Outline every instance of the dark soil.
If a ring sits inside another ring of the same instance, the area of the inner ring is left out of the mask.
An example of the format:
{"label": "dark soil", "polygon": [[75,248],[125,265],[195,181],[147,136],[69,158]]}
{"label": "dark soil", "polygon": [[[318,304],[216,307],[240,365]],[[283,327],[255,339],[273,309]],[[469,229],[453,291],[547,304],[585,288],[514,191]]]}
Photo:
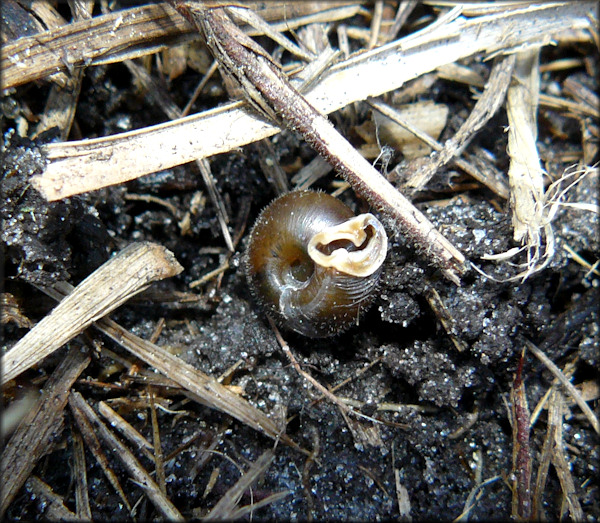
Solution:
{"label": "dark soil", "polygon": [[[390,230],[390,247],[376,301],[358,326],[336,337],[314,340],[283,330],[284,337],[304,369],[329,388],[350,379],[335,395],[357,401],[361,412],[382,422],[376,425],[363,418],[345,420],[336,406],[320,397],[290,364],[248,290],[242,264],[247,231],[223,276],[194,291],[204,296],[200,304],[174,303],[167,299],[174,291],[189,292],[189,283],[219,266],[227,254],[211,200],[193,217],[189,233],[183,237],[178,222],[188,211],[194,192],[206,190],[194,166],[182,166],[123,185],[49,204],[27,184],[31,175],[42,171],[44,162],[37,143],[17,136],[17,110],[5,111],[4,107],[40,107],[49,86],[42,83],[8,92],[2,100],[4,148],[1,210],[4,257],[4,291],[13,295],[27,318],[38,322],[53,306],[36,287],[64,280],[77,284],[118,250],[131,243],[146,240],[158,243],[172,251],[185,270],[178,276],[155,286],[152,302],[143,296],[121,307],[111,317],[137,335],[149,339],[161,318],[167,321],[157,343],[215,378],[240,361],[230,380],[247,400],[276,419],[291,418],[286,433],[304,448],[315,451],[314,460],[279,443],[273,464],[240,502],[244,505],[288,489],[288,497],[254,512],[253,519],[391,519],[399,516],[397,485],[407,488],[412,520],[458,518],[478,480],[498,479],[482,488],[470,518],[507,520],[511,514],[513,436],[506,403],[521,359],[529,409],[533,410],[553,382],[553,376],[525,347],[525,339],[534,343],[561,368],[575,358],[574,385],[598,378],[598,277],[567,255],[565,245],[593,264],[600,256],[597,214],[570,208],[562,209],[552,223],[557,251],[548,267],[524,281],[498,283],[471,269],[459,287],[449,282],[395,231]],[[180,391],[157,387],[156,393],[168,410],[158,410],[164,456],[191,443],[165,463],[168,496],[186,518],[204,515],[238,479],[242,468],[272,446],[274,442],[226,415],[185,400]],[[508,204],[483,187],[460,189],[467,176],[446,167],[417,199],[419,208],[479,269],[501,281],[517,272],[507,264],[482,260],[481,256],[514,248]],[[124,120],[133,129],[165,120],[158,109],[137,92],[125,68],[118,64],[87,70],[75,117],[84,138],[121,132]],[[211,159],[211,169],[231,219],[231,230],[249,229],[259,212],[276,194],[261,172],[256,150],[251,147]],[[96,349],[90,366],[75,386],[91,404],[125,397],[131,402],[112,405],[151,442],[150,411],[134,402],[145,397],[146,383],[128,376],[110,357]],[[600,519],[597,435],[576,405],[565,413],[563,428],[564,449],[585,518]],[[556,179],[569,164],[559,153],[581,150],[580,123],[548,108],[540,109],[539,146],[550,175]],[[34,471],[74,511],[72,422],[68,408],[63,427]],[[129,518],[128,514],[89,451],[85,451],[93,519]],[[493,152],[497,168],[507,171],[505,114],[502,110],[472,142]],[[316,154],[288,130],[271,139],[283,167],[308,163]],[[64,354],[65,349],[23,374],[5,392],[5,403],[31,389],[37,389]],[[462,108],[465,117],[475,103],[467,88],[438,78],[430,99]],[[46,506],[24,487],[6,515],[15,519],[43,519]],[[552,465],[542,499],[547,518],[560,518],[563,496],[559,478]],[[141,496],[137,519],[157,518],[152,506],[115,460],[113,464],[133,506]],[[170,96],[183,106],[193,90],[199,75],[190,69],[170,84]],[[542,412],[530,435],[534,483],[546,430],[546,410]],[[570,193],[569,202],[597,202],[597,176],[589,175]],[[466,349],[459,351],[426,299],[436,290],[450,317],[450,332]],[[592,46],[544,51],[542,63],[561,57],[599,57]],[[542,90],[574,73],[597,89],[596,79],[583,69],[544,75]],[[177,217],[161,205],[125,199],[127,194],[155,195],[177,208]],[[23,326],[4,324],[4,346],[9,349],[27,332]],[[92,336],[102,347],[127,356],[114,342],[91,331],[79,342],[89,344]],[[353,209],[363,211],[365,203],[348,190],[340,197]],[[205,95],[193,111],[225,101]],[[353,135],[340,114],[331,116],[345,135]],[[220,469],[214,487],[204,494],[214,469]],[[121,385],[118,390],[93,385],[94,380]],[[361,105],[357,116],[359,124],[371,116]],[[332,174],[318,185],[331,193]],[[455,133],[453,122],[439,140],[444,141]],[[206,459],[204,451],[213,441],[217,452]],[[565,127],[560,139],[554,130],[557,120]],[[370,442],[360,438],[366,429],[372,429]],[[141,456],[142,463],[152,471],[152,463]]]}

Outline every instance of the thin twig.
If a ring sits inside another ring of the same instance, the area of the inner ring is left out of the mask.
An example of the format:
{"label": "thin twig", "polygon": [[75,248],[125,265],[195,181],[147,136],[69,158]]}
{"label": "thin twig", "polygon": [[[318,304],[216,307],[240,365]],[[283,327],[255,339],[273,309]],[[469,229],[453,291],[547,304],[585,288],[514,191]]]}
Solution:
{"label": "thin twig", "polygon": [[351,144],[337,132],[333,125],[311,105],[291,84],[265,51],[234,24],[222,8],[209,9],[202,5],[195,5],[193,9],[185,3],[173,1],[175,6],[181,14],[197,26],[216,59],[220,62],[223,74],[238,85],[253,108],[269,120],[298,132],[318,152],[363,196],[378,210],[389,216],[433,264],[441,268],[447,277],[458,284],[460,275],[467,271],[465,258],[427,219],[421,212],[417,209],[359,154]]}
{"label": "thin twig", "polygon": [[135,481],[142,487],[150,500],[163,517],[173,520],[184,520],[181,514],[135,457],[131,451],[113,434],[99,418],[92,408],[78,392],[72,392],[69,398],[69,404],[79,425],[84,418],[92,426],[94,431],[121,462]]}
{"label": "thin twig", "polygon": [[581,395],[574,385],[567,379],[559,368],[535,345],[531,342],[525,339],[525,343],[527,347],[551,372],[561,383],[567,390],[569,394],[581,409],[590,422],[593,428],[597,434],[600,434],[600,424],[595,414],[582,397]]}
{"label": "thin twig", "polygon": [[513,458],[512,463],[513,493],[512,516],[517,519],[528,519],[531,514],[532,503],[531,494],[532,462],[529,438],[530,434],[530,416],[526,397],[523,373],[524,353],[520,358],[518,367],[510,394],[512,431],[513,435]]}
{"label": "thin twig", "polygon": [[41,397],[25,416],[17,429],[2,450],[2,460],[0,460],[0,476],[3,485],[0,491],[0,520],[32,471],[37,461],[45,452],[52,439],[53,435],[62,422],[62,415],[67,402],[69,391],[72,385],[90,362],[89,356],[81,352],[78,347],[74,346],[54,371],[45,386]]}
{"label": "thin twig", "polygon": [[453,137],[446,141],[442,150],[408,180],[406,186],[412,190],[421,190],[441,166],[449,162],[453,157],[460,155],[473,137],[492,117],[503,103],[509,86],[515,62],[515,55],[510,55],[501,59],[493,66],[489,79],[483,92],[467,119]]}
{"label": "thin twig", "polygon": [[308,373],[302,369],[295,357],[291,351],[289,346],[282,336],[279,330],[271,318],[268,317],[269,322],[275,334],[276,338],[282,349],[298,373],[302,376],[327,398],[338,406],[343,413],[356,416],[361,417],[375,423],[381,423],[380,421],[365,415],[347,406],[341,399],[336,396]]}

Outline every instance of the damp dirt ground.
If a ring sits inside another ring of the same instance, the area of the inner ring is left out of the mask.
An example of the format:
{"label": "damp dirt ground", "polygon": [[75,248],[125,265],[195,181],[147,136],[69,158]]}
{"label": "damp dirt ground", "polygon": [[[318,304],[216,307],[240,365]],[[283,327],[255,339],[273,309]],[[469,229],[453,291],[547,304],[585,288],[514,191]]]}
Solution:
{"label": "damp dirt ground", "polygon": [[[471,268],[458,286],[444,278],[397,230],[390,230],[389,250],[374,304],[355,327],[333,338],[310,339],[283,329],[282,334],[303,369],[328,388],[337,387],[334,394],[365,416],[349,417],[321,395],[291,365],[247,287],[242,263],[248,232],[258,214],[277,194],[262,172],[257,150],[252,146],[210,159],[211,171],[230,218],[229,229],[240,238],[233,255],[228,254],[212,202],[194,165],[184,165],[132,182],[49,203],[27,183],[31,176],[43,170],[45,159],[39,148],[53,133],[31,141],[14,130],[25,105],[35,114],[41,112],[48,87],[42,83],[10,92],[3,97],[4,174],[1,203],[4,289],[32,325],[44,317],[54,305],[38,288],[64,280],[76,285],[117,251],[134,242],[152,241],[172,251],[185,270],[120,307],[110,317],[137,335],[148,340],[164,322],[156,342],[212,377],[226,376],[224,382],[276,421],[287,420],[286,434],[309,452],[311,457],[272,440],[224,414],[187,399],[180,390],[155,385],[166,482],[166,495],[186,518],[205,516],[263,451],[274,448],[274,461],[242,496],[240,504],[256,503],[284,490],[289,495],[251,512],[254,520],[389,520],[453,520],[471,504],[471,520],[507,520],[513,512],[515,476],[511,397],[517,372],[521,372],[529,411],[533,411],[555,381],[549,369],[525,348],[530,341],[562,369],[569,363],[574,385],[598,384],[598,272],[575,261],[572,251],[592,264],[600,257],[597,214],[561,207],[551,223],[555,244],[551,262],[524,281],[504,281],[518,271],[509,264],[481,258],[513,248],[510,205],[451,166],[443,168],[414,200],[418,208],[480,271]],[[82,137],[103,136],[164,121],[164,116],[137,87],[121,63],[87,69],[75,116]],[[577,498],[586,519],[599,519],[598,435],[565,391],[561,441],[575,490],[566,494],[563,478],[551,464],[540,498],[543,513],[551,520],[564,514],[569,495]],[[110,355],[132,358],[111,340],[91,330],[71,342],[89,350],[93,360],[73,387],[93,406],[102,399],[110,405],[151,442],[152,428],[147,401],[147,384]],[[557,176],[573,162],[564,159],[581,150],[581,122],[545,107],[539,113],[539,150],[547,169]],[[76,505],[73,484],[73,421],[67,408],[62,425],[33,471],[74,511]],[[96,519],[132,519],[90,452],[85,450],[91,514]],[[452,116],[439,141],[451,137],[475,103],[468,87],[439,79],[430,90],[429,99],[449,106]],[[294,134],[285,130],[271,139],[275,159],[290,176],[316,154]],[[507,172],[506,114],[502,109],[469,146],[486,148],[498,170]],[[5,407],[29,390],[38,390],[66,352],[65,347],[13,381],[4,392]],[[42,519],[48,506],[25,485],[7,510],[10,519]],[[543,407],[529,433],[532,495],[548,430],[548,411]],[[140,520],[157,518],[153,507],[117,460],[110,461]],[[371,118],[367,107],[358,103],[351,120],[346,112],[331,115],[340,131],[360,146],[353,127]],[[568,195],[569,202],[598,203],[598,175],[592,171]],[[597,91],[596,77],[582,68],[543,76],[542,91],[574,75]],[[592,66],[597,68],[597,50],[570,47],[542,51],[542,63],[596,53]],[[170,95],[183,106],[198,74],[189,70],[170,84]],[[218,76],[211,90],[193,107],[196,112],[226,101]],[[9,350],[29,328],[11,320],[3,325],[3,346]],[[339,197],[355,211],[365,210],[366,203],[349,189]],[[191,291],[189,285],[227,261],[227,269]],[[333,173],[317,182],[316,188],[332,192]],[[173,300],[177,292],[198,294],[195,302]],[[153,463],[142,455],[139,460],[151,471]],[[183,232],[182,219],[194,208],[189,221]],[[431,305],[443,303],[442,313]]]}

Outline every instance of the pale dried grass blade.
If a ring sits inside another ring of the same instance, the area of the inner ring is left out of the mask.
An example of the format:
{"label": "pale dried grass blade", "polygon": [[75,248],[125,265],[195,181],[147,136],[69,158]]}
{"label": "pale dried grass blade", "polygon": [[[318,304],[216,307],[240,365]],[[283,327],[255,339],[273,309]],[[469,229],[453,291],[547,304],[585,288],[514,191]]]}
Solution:
{"label": "pale dried grass blade", "polygon": [[68,399],[69,389],[90,362],[90,357],[73,347],[55,370],[46,384],[40,398],[23,419],[15,432],[2,451],[2,460],[0,460],[0,477],[2,481],[2,487],[0,491],[0,519],[33,469],[38,459],[43,456],[48,448],[52,435],[62,422],[62,415]]}
{"label": "pale dried grass blade", "polygon": [[509,89],[507,95],[507,111],[509,124],[508,141],[508,153],[510,157],[510,165],[508,173],[511,192],[510,199],[515,242],[526,243],[531,248],[539,248],[541,243],[541,230],[543,222],[543,203],[544,187],[543,180],[544,172],[542,168],[536,144],[537,136],[537,114],[540,85],[539,62],[539,47],[518,53],[514,73],[514,83]]}
{"label": "pale dried grass blade", "polygon": [[116,308],[133,296],[147,288],[152,282],[176,275],[183,270],[172,253],[160,245],[145,242],[130,245],[100,267],[78,285],[75,290],[7,352],[3,356],[1,360],[3,370],[0,383],[4,384],[35,364],[62,346],[97,320]]}
{"label": "pale dried grass blade", "polygon": [[274,455],[272,451],[268,450],[262,454],[230,489],[223,495],[219,501],[210,512],[203,520],[211,521],[220,520],[232,520],[233,513],[240,499],[243,494],[269,466],[274,459]]}
{"label": "pale dried grass blade", "polygon": [[[328,114],[349,104],[399,88],[406,82],[445,64],[453,63],[477,53],[510,49],[530,41],[547,42],[565,33],[589,28],[589,14],[596,8],[593,2],[542,4],[524,9],[506,10],[499,14],[466,20],[462,17],[425,34],[412,35],[368,52],[362,53],[332,67],[306,94],[307,100],[321,113]],[[225,152],[276,134],[280,129],[247,112],[239,102],[179,120],[113,136],[89,140],[45,145],[42,149],[50,160],[44,172],[32,178],[32,183],[50,201],[134,179],[140,176]],[[520,27],[518,32],[510,29]]]}
{"label": "pale dried grass blade", "polygon": [[583,521],[584,517],[582,508],[579,500],[577,496],[573,477],[571,473],[570,466],[564,454],[563,431],[563,422],[564,400],[563,395],[556,389],[550,401],[549,410],[549,417],[556,428],[554,432],[554,440],[551,453],[551,461],[554,466],[559,479],[565,500],[569,510],[570,516],[573,521]]}
{"label": "pale dried grass blade", "polygon": [[410,515],[411,510],[411,506],[409,494],[407,488],[401,483],[400,470],[396,468],[394,470],[395,485],[396,489],[396,494],[398,505],[398,515],[400,521],[412,521],[412,517]]}
{"label": "pale dried grass blade", "polygon": [[177,509],[161,490],[151,476],[142,466],[129,449],[124,445],[120,441],[102,422],[90,406],[78,392],[72,392],[69,398],[70,407],[81,416],[85,418],[93,426],[94,431],[121,462],[135,481],[139,484],[162,516],[170,520],[175,520],[180,521],[184,519]]}
{"label": "pale dried grass blade", "polygon": [[36,476],[31,476],[27,482],[27,486],[30,491],[32,496],[37,498],[39,503],[44,504],[45,508],[44,513],[44,518],[49,521],[79,521],[78,516],[66,507],[62,498],[53,491],[51,487]]}
{"label": "pale dried grass blade", "polygon": [[600,434],[600,422],[592,410],[582,397],[580,393],[577,389],[554,363],[535,345],[533,343],[526,340],[526,346],[552,373],[557,378],[580,408],[583,412],[597,434]]}

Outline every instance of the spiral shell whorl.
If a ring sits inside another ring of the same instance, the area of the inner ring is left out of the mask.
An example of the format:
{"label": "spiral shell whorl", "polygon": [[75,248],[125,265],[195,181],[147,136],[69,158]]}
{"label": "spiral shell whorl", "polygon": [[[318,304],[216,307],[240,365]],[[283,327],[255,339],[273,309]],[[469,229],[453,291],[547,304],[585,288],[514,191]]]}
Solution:
{"label": "spiral shell whorl", "polygon": [[250,239],[245,259],[247,277],[253,295],[271,317],[280,325],[310,337],[323,337],[335,334],[357,322],[359,316],[372,302],[387,249],[387,237],[381,224],[371,213],[355,217],[350,209],[337,199],[325,193],[310,191],[290,192],[273,201],[260,215],[250,234]]}

